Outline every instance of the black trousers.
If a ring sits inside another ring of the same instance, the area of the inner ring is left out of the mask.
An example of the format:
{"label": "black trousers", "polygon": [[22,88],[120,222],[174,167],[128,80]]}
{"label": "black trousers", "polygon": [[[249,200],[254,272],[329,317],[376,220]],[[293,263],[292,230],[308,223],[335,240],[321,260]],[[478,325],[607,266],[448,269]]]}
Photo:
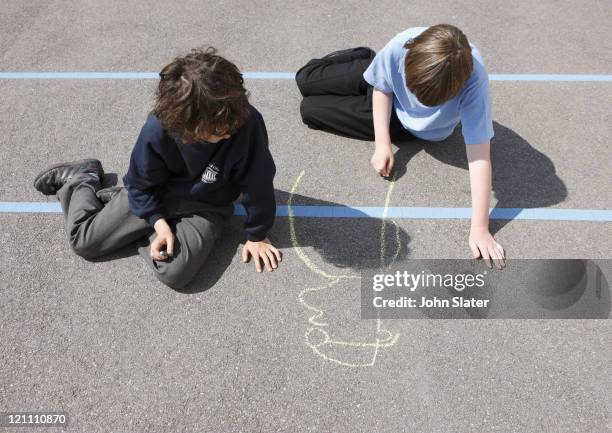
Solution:
{"label": "black trousers", "polygon": [[[296,72],[296,81],[303,98],[300,108],[302,120],[310,128],[325,131],[347,137],[365,140],[374,140],[374,130],[372,104],[373,87],[363,79],[363,74],[375,56],[375,52],[366,46],[331,53],[320,59],[312,59]],[[399,141],[415,139],[403,126],[392,109],[390,124],[390,133],[392,141]]]}

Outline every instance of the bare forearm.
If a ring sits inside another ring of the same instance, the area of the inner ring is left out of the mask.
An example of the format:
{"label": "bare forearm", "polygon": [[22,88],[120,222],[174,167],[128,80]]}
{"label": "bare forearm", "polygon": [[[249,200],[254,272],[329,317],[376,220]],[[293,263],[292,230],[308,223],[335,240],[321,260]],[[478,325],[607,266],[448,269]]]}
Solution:
{"label": "bare forearm", "polygon": [[497,268],[503,268],[505,264],[505,253],[503,247],[494,240],[489,230],[489,217],[490,193],[492,185],[492,167],[490,157],[490,141],[482,144],[471,144],[466,146],[466,151],[469,168],[472,203],[472,221],[468,242],[474,258],[482,257],[490,268],[492,265],[491,259]]}
{"label": "bare forearm", "polygon": [[492,170],[490,158],[490,147],[489,143],[478,145],[471,145],[467,146],[468,162],[469,166],[470,182],[472,201],[472,227],[488,228],[489,222],[489,213]]}
{"label": "bare forearm", "polygon": [[389,130],[389,126],[392,106],[392,94],[387,94],[375,89],[373,91],[373,116],[376,146],[390,146],[391,142]]}
{"label": "bare forearm", "polygon": [[472,227],[488,227],[489,223],[490,190],[491,180],[491,166],[490,161],[485,161],[481,160],[470,164],[470,177],[472,201]]}

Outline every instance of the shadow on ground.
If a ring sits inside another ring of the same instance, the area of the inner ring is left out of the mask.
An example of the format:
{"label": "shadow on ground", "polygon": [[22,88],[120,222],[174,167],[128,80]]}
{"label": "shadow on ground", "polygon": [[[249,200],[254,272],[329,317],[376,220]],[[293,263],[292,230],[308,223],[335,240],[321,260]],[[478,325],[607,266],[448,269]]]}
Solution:
{"label": "shadow on ground", "polygon": [[[270,236],[278,248],[312,247],[324,261],[336,268],[359,270],[375,269],[407,257],[409,253],[408,246],[410,239],[407,233],[393,222],[374,218],[293,218],[278,218]],[[567,197],[567,190],[563,182],[556,174],[554,164],[546,155],[533,148],[527,141],[507,127],[495,122],[494,126],[496,135],[492,142],[493,190],[497,201],[496,208],[530,208],[551,206],[561,202]],[[204,291],[213,286],[221,277],[235,256],[240,254],[240,246],[242,242],[242,218],[233,218],[226,229],[224,238],[218,242],[210,258],[192,282],[182,292],[191,293]],[[458,129],[448,139],[440,143],[434,143],[415,140],[397,143],[399,148],[395,156],[395,175],[398,179],[406,173],[406,166],[414,155],[423,150],[441,162],[457,167],[468,168],[463,139]],[[292,198],[293,205],[320,206],[343,206],[336,203],[296,194]],[[137,255],[137,243],[98,260],[105,261]],[[277,205],[287,205],[290,199],[290,193],[276,190]],[[494,234],[512,220],[492,220],[491,230]],[[291,232],[291,223],[295,230],[295,237]]]}
{"label": "shadow on ground", "polygon": [[[336,268],[348,268],[358,272],[364,269],[374,269],[396,260],[400,260],[408,255],[408,245],[410,238],[406,232],[392,221],[363,216],[363,218],[295,218],[277,217],[275,224],[269,236],[275,246],[282,249],[288,249],[297,246],[303,248],[312,247],[324,261]],[[234,217],[227,225],[223,238],[217,242],[210,257],[191,283],[186,288],[178,291],[185,293],[193,293],[205,291],[214,286],[224,273],[235,257],[240,255],[244,237],[242,229],[244,218]],[[97,262],[104,262],[138,255],[137,247],[148,241],[147,237],[106,256],[93,260]],[[291,201],[295,205],[322,206],[343,206],[340,204],[301,195],[294,194]],[[288,192],[276,190],[277,205],[287,205],[291,196]],[[291,238],[291,224],[293,224],[296,236]]]}
{"label": "shadow on ground", "polygon": [[[565,200],[568,193],[564,182],[557,176],[553,162],[543,153],[534,148],[518,134],[509,128],[494,121],[495,136],[491,144],[491,157],[493,168],[493,188],[494,196],[497,200],[496,208],[538,208],[552,206]],[[447,140],[437,143],[415,140],[397,143],[399,149],[395,155],[395,174],[398,179],[406,173],[406,167],[411,158],[422,150],[443,163],[468,170],[468,166],[463,138],[458,127]],[[504,220],[492,220],[490,226],[492,234],[496,233],[514,218]]]}
{"label": "shadow on ground", "polygon": [[[393,260],[400,260],[409,254],[408,246],[410,238],[406,231],[391,221],[384,221],[384,230],[382,218],[295,218],[277,217],[275,224],[269,236],[274,245],[281,249],[289,249],[297,246],[301,248],[313,248],[323,261],[335,268],[352,269],[357,272],[364,269],[374,269]],[[226,229],[224,238],[216,246],[211,258],[184,291],[188,293],[200,292],[208,289],[216,283],[226,270],[233,258],[240,255],[243,239],[242,226],[244,218],[233,218]],[[301,195],[295,193],[292,198],[292,205],[325,206],[341,206],[340,204]],[[287,191],[276,190],[277,205],[288,205],[290,195]],[[383,234],[385,247],[381,253],[381,236]],[[295,238],[291,234],[291,224],[295,229]]]}
{"label": "shadow on ground", "polygon": [[[611,307],[611,295],[609,282],[606,278],[606,273],[610,273],[612,261],[608,260],[598,262],[585,259],[509,259],[504,271],[488,271],[481,261],[445,259],[447,260],[412,260],[392,269],[406,270],[415,274],[422,272],[434,275],[471,275],[476,279],[479,274],[486,282],[483,287],[473,286],[428,286],[426,292],[421,293],[430,299],[443,300],[451,305],[458,295],[466,299],[487,300],[481,306],[475,307],[438,308],[433,305],[419,305],[418,310],[423,316],[438,319],[470,318],[531,319],[600,319],[609,318]],[[392,311],[400,319],[405,314],[410,314],[417,310],[406,310],[408,313]],[[395,289],[398,295],[403,294],[401,290]]]}

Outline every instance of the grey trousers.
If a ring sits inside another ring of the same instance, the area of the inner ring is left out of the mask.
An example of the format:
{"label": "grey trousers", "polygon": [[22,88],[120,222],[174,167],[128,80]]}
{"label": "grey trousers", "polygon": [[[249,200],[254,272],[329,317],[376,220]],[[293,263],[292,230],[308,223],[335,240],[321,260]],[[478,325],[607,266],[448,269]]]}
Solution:
{"label": "grey trousers", "polygon": [[139,253],[160,281],[173,288],[180,289],[189,283],[205,262],[213,247],[214,242],[221,236],[224,223],[233,213],[233,205],[218,206],[200,202],[174,198],[167,193],[163,198],[163,205],[169,213],[168,222],[175,236],[174,254],[165,261],[155,261],[150,256],[150,243],[156,236],[154,229],[144,220],[133,214],[129,207],[127,190],[123,189],[108,203],[103,204],[95,194],[100,187],[99,181],[88,175],[81,174],[74,176],[56,193],[66,217],[66,227],[69,243],[75,253],[86,259],[93,259],[106,255],[132,243],[140,240]]}

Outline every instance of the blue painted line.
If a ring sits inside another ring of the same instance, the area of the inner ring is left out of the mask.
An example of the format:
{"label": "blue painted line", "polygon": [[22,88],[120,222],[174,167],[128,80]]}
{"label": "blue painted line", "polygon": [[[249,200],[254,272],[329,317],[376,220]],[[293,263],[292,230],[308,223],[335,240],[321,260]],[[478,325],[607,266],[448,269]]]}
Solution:
{"label": "blue painted line", "polygon": [[[55,80],[102,80],[106,79],[111,80],[138,80],[159,79],[158,72],[0,72],[0,79],[7,80],[26,80],[30,79]],[[612,75],[574,74],[489,74],[490,81],[530,81],[553,82],[612,82]],[[293,80],[296,75],[292,72],[244,72],[243,76],[247,79],[280,80]]]}
{"label": "blue painted line", "polygon": [[293,80],[295,77],[295,73],[291,72],[244,72],[243,77],[247,79],[280,79]]}
{"label": "blue painted line", "polygon": [[547,82],[566,81],[574,82],[578,81],[587,82],[612,82],[612,75],[594,75],[582,74],[578,75],[560,74],[490,74],[488,78],[492,81],[543,81]]}
{"label": "blue painted line", "polygon": [[[537,208],[493,208],[490,213],[490,218],[498,220],[510,220],[514,219],[525,220],[575,221],[600,221],[607,222],[612,221],[612,210]],[[293,205],[292,209],[295,217],[304,218],[383,218],[384,207],[319,206],[301,205]],[[388,207],[387,212],[387,219],[469,219],[471,215],[471,208],[416,207],[415,207]],[[0,202],[0,213],[62,213],[60,203],[46,202]],[[281,204],[277,209],[277,216],[286,218],[289,214],[289,207]],[[235,205],[235,215],[240,216],[246,215],[243,205]]]}
{"label": "blue painted line", "polygon": [[32,79],[55,80],[89,80],[108,79],[112,80],[135,79],[159,79],[159,73],[149,72],[0,72],[0,79],[20,79],[25,80]]}
{"label": "blue painted line", "polygon": [[61,213],[62,211],[61,207],[59,203],[45,202],[0,202],[0,213]]}
{"label": "blue painted line", "polygon": [[[529,220],[588,221],[612,221],[612,210],[566,209],[559,209],[535,208],[531,209],[517,208],[495,208],[490,211],[490,218],[502,220],[516,219]],[[383,218],[384,207],[356,207],[334,206],[292,206],[295,217],[342,218]],[[412,207],[388,207],[386,217],[390,219],[467,219],[471,218],[471,208]],[[287,216],[287,210],[280,206],[277,215],[282,216]]]}

